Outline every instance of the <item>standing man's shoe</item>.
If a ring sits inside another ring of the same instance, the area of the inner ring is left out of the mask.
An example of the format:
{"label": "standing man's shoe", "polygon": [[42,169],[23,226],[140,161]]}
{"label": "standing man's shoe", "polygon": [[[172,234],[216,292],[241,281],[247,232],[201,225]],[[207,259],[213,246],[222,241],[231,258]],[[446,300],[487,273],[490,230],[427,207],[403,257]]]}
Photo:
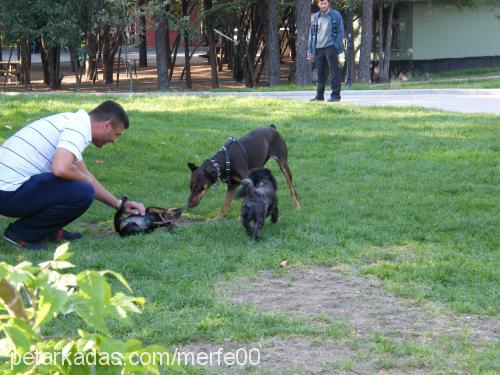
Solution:
{"label": "standing man's shoe", "polygon": [[336,98],[332,97],[328,99],[327,102],[340,102],[341,100],[340,98]]}
{"label": "standing man's shoe", "polygon": [[318,101],[324,101],[324,97],[320,96],[318,96],[314,97],[312,100],[311,98],[311,102]]}
{"label": "standing man's shoe", "polygon": [[3,238],[8,242],[12,244],[21,248],[24,248],[34,250],[41,250],[49,248],[47,247],[49,246],[45,243],[41,242],[30,242],[22,240],[18,237],[16,233],[11,230],[10,225],[6,228],[6,229],[4,233]]}

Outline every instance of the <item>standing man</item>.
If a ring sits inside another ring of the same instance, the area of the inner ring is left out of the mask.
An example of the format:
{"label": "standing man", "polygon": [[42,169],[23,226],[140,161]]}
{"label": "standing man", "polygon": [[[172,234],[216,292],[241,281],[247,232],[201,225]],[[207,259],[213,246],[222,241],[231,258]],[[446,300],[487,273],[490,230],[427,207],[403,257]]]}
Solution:
{"label": "standing man", "polygon": [[[106,101],[87,114],[83,109],[73,113],[61,113],[40,119],[24,127],[8,139],[0,148],[0,214],[19,219],[8,226],[3,236],[6,241],[16,246],[33,249],[42,249],[47,247],[46,240],[73,240],[81,237],[80,233],[66,232],[63,228],[83,214],[88,209],[95,198],[109,206],[118,209],[122,202],[102,186],[86,167],[82,155],[83,151],[91,142],[99,148],[107,143],[115,141],[129,125],[128,117],[122,107],[116,102]],[[127,202],[126,210],[128,213],[137,212],[144,216],[144,206],[139,202]]]}
{"label": "standing man", "polygon": [[341,86],[341,74],[338,61],[338,55],[344,52],[343,40],[344,36],[344,30],[342,17],[339,12],[330,7],[330,0],[318,0],[317,3],[320,10],[312,16],[308,47],[308,59],[314,59],[318,73],[317,92],[316,97],[311,101],[323,101],[325,88],[326,76],[326,63],[328,63],[331,80],[331,88],[332,92],[328,102],[338,102],[341,98],[340,94]]}

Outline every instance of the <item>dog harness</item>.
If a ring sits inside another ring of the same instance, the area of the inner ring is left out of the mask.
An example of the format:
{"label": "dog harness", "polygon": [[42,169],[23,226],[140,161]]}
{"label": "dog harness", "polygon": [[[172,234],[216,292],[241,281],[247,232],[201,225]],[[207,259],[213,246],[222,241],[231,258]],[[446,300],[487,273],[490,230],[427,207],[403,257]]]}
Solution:
{"label": "dog harness", "polygon": [[229,152],[229,148],[232,143],[237,143],[240,147],[246,157],[248,157],[246,150],[239,140],[232,136],[228,138],[228,141],[220,148],[218,152],[223,152],[225,159],[225,175],[226,176],[222,177],[221,170],[219,163],[213,159],[209,159],[215,169],[217,174],[216,181],[213,186],[215,187],[223,181],[230,185],[231,183],[231,162]]}

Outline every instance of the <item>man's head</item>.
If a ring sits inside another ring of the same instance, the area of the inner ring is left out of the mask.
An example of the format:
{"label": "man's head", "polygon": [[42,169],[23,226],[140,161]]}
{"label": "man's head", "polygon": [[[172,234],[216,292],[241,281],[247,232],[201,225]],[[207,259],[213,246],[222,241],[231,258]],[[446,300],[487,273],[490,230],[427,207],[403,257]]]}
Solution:
{"label": "man's head", "polygon": [[325,12],[330,8],[330,0],[318,0],[317,3],[320,10],[320,11],[324,13]]}
{"label": "man's head", "polygon": [[89,113],[92,130],[92,142],[99,148],[105,144],[110,142],[114,142],[119,135],[126,129],[129,127],[129,122],[128,117],[123,108],[117,103],[111,100],[102,103]]}

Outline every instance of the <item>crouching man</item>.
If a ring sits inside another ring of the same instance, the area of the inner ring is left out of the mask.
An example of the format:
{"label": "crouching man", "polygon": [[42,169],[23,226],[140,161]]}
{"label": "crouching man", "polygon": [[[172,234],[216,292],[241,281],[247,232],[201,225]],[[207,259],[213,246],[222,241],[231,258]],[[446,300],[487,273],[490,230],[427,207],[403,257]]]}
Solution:
{"label": "crouching man", "polygon": [[[107,143],[115,141],[129,126],[128,116],[118,102],[106,101],[87,114],[83,109],[73,113],[61,113],[40,119],[24,127],[8,139],[0,148],[0,215],[19,219],[7,226],[3,238],[8,242],[17,246],[32,249],[42,249],[47,247],[46,240],[73,240],[81,237],[81,233],[72,233],[62,229],[83,214],[96,199],[117,210],[121,204],[120,200],[102,186],[99,182],[87,169],[82,156],[84,150],[91,142],[99,148]],[[140,203],[129,201],[126,208],[127,213],[138,212],[144,215],[144,206]]]}

